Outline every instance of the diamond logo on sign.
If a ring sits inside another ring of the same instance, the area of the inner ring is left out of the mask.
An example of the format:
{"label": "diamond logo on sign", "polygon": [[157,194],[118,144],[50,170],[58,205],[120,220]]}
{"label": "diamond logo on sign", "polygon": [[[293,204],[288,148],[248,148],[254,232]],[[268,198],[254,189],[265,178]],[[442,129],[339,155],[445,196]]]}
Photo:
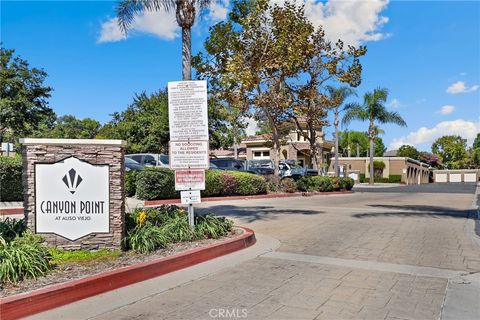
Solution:
{"label": "diamond logo on sign", "polygon": [[74,194],[77,188],[83,180],[80,175],[78,175],[76,171],[73,168],[69,170],[69,171],[63,178],[62,180],[65,184],[69,190],[71,194]]}

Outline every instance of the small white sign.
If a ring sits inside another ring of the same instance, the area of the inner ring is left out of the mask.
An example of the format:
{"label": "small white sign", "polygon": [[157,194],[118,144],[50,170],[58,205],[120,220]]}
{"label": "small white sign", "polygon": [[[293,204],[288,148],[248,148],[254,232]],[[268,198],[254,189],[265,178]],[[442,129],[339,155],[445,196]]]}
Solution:
{"label": "small white sign", "polygon": [[199,170],[175,170],[175,190],[179,191],[182,190],[205,190],[205,170],[201,169]]}
{"label": "small white sign", "polygon": [[170,133],[170,140],[174,141],[185,140],[209,140],[208,125],[207,87],[206,81],[179,81],[177,82],[168,82],[169,125]]}
{"label": "small white sign", "polygon": [[170,168],[175,170],[178,169],[209,169],[209,146],[208,141],[170,141]]}
{"label": "small white sign", "polygon": [[198,190],[194,190],[190,191],[181,191],[181,204],[196,204],[201,203],[201,198],[200,191]]}
{"label": "small white sign", "polygon": [[74,241],[91,233],[109,233],[109,165],[93,165],[72,157],[56,163],[35,163],[35,224],[37,233],[53,233]]}

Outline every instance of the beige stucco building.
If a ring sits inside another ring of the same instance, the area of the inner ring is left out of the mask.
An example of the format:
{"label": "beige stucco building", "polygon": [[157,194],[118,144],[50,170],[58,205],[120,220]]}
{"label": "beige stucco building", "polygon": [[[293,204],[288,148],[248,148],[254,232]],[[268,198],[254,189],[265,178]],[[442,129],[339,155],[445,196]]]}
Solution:
{"label": "beige stucco building", "polygon": [[[310,143],[305,136],[309,136],[307,130],[300,132],[297,130],[290,130],[288,134],[281,139],[280,160],[296,160],[302,167],[312,167],[312,159],[310,151]],[[275,153],[273,149],[273,145],[270,134],[266,134],[244,138],[241,144],[245,146],[246,160],[261,159],[274,159]],[[331,151],[334,145],[333,141],[324,140],[324,133],[319,129],[316,133],[316,142],[319,154],[319,164],[326,163],[331,155]]]}
{"label": "beige stucco building", "polygon": [[[388,178],[392,175],[401,176],[401,182],[407,184],[414,184],[429,183],[430,169],[428,164],[406,157],[374,157],[374,161],[380,161],[384,162],[385,166],[382,173],[382,178]],[[347,172],[355,171],[365,175],[365,179],[370,177],[369,170],[370,157],[339,157],[339,165],[344,168]],[[332,160],[328,171],[334,171],[334,162],[332,158]]]}

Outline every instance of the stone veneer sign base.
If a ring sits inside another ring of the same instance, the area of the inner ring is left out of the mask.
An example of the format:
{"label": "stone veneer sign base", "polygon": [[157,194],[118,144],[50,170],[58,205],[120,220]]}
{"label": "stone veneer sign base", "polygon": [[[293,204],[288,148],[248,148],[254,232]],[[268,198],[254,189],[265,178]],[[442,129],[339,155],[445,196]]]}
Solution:
{"label": "stone veneer sign base", "polygon": [[22,145],[23,171],[22,177],[24,192],[25,218],[30,229],[45,238],[46,242],[50,245],[65,249],[120,249],[124,231],[125,208],[124,187],[124,140],[60,139],[19,139]]}

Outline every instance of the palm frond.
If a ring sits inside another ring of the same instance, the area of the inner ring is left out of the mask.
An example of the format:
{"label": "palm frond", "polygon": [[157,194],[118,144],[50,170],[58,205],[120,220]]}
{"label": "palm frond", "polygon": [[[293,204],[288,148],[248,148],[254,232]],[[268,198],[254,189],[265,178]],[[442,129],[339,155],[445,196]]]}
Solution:
{"label": "palm frond", "polygon": [[406,127],[407,125],[405,121],[400,115],[398,112],[390,112],[386,110],[384,110],[376,117],[379,122],[384,123],[392,123],[401,126]]}
{"label": "palm frond", "polygon": [[157,11],[164,10],[168,12],[175,9],[176,4],[175,0],[123,0],[118,3],[116,10],[118,21],[119,26],[124,33],[127,33],[127,31],[133,22],[136,16],[145,11]]}
{"label": "palm frond", "polygon": [[362,106],[357,103],[351,103],[347,104],[344,110],[345,111],[344,115],[342,119],[342,126],[347,126],[351,121],[355,120],[359,120],[364,121],[368,119],[368,114]]}

